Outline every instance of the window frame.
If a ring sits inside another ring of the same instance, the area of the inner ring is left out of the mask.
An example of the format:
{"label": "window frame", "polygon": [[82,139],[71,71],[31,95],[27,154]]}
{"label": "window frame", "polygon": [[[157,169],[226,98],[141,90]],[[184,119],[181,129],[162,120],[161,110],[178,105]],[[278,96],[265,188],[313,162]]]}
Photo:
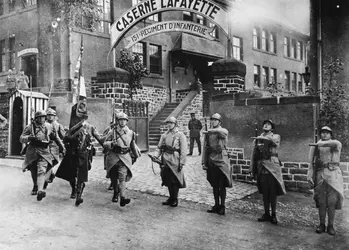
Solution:
{"label": "window frame", "polygon": [[272,84],[276,84],[277,82],[277,69],[275,68],[270,68],[270,83]]}
{"label": "window frame", "polygon": [[276,33],[274,32],[269,32],[269,52],[276,54],[277,52],[277,48]]}
{"label": "window frame", "polygon": [[297,88],[298,90],[297,86],[298,82],[297,81],[297,74],[296,72],[292,72],[291,87],[292,88],[291,91],[293,92],[297,92]]}
{"label": "window frame", "polygon": [[[141,41],[142,42],[138,42],[131,47],[130,49],[132,52],[132,53],[142,57],[142,58],[141,62],[142,61],[144,66],[147,67],[147,55],[146,50],[147,52],[146,43]],[[142,48],[142,53],[138,52],[140,51],[135,50],[136,47],[134,46],[140,45],[140,43],[142,47],[141,50]]]}
{"label": "window frame", "polygon": [[260,33],[260,29],[256,27],[254,28],[253,29],[253,48],[255,49],[259,49],[261,48]]}
{"label": "window frame", "polygon": [[6,41],[7,40],[3,39],[1,40],[0,41],[0,72],[5,72],[6,70]]}
{"label": "window frame", "polygon": [[9,40],[9,48],[8,52],[9,56],[8,61],[8,69],[12,69],[11,70],[15,68],[16,64],[16,54],[15,45],[16,41],[15,37],[10,37]]}
{"label": "window frame", "polygon": [[[155,74],[162,75],[162,46],[157,44],[154,44],[150,43],[148,48],[149,58],[149,72],[153,74]],[[156,47],[158,48],[159,56],[154,56],[155,52],[153,55],[151,51],[152,46]],[[152,63],[152,58],[156,58],[157,57],[158,59],[158,65],[155,65],[159,69],[154,71],[154,63],[153,65]]]}
{"label": "window frame", "polygon": [[[260,77],[261,71],[260,67],[262,66],[254,64],[253,68],[254,70],[254,86],[256,86],[260,88],[261,86],[261,81]],[[256,71],[257,68],[257,73]],[[257,81],[257,85],[256,83]]]}
{"label": "window frame", "polygon": [[[232,39],[232,45],[233,58],[235,58],[237,60],[243,61],[243,38],[237,36],[233,36]],[[236,40],[240,41],[239,42],[239,44],[237,45],[233,42]],[[239,56],[236,56],[237,55]]]}
{"label": "window frame", "polygon": [[291,83],[290,78],[291,74],[290,76],[290,71],[285,70],[284,74],[285,78],[285,88],[287,91],[291,91]]}
{"label": "window frame", "polygon": [[263,88],[267,88],[269,84],[269,67],[263,66],[262,69],[262,84]]}

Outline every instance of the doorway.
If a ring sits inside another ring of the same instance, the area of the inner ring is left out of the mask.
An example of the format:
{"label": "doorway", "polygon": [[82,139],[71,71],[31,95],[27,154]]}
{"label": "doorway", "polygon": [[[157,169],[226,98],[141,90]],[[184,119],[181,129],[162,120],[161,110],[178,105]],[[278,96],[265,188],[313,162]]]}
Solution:
{"label": "doorway", "polygon": [[12,132],[11,149],[11,155],[20,155],[21,149],[22,149],[22,145],[19,140],[23,130],[23,102],[21,98],[20,97],[16,97],[13,104],[12,125],[12,129],[11,134]]}
{"label": "doorway", "polygon": [[[30,55],[22,56],[22,63],[21,61],[22,70],[24,71],[25,75],[27,75],[30,80],[30,76],[31,77],[32,85],[32,87],[37,87],[37,56],[36,54],[32,54]],[[29,87],[31,87],[30,85]]]}

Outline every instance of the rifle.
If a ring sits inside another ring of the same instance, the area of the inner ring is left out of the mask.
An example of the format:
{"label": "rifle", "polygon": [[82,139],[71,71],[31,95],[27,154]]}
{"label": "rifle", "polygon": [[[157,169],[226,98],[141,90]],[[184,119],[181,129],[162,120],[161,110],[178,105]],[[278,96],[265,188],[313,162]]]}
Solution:
{"label": "rifle", "polygon": [[317,128],[315,128],[314,143],[310,143],[309,146],[315,146],[314,154],[311,162],[309,163],[312,165],[311,167],[313,171],[311,178],[312,179],[308,179],[309,185],[310,183],[311,188],[314,188],[316,181],[316,174],[314,174],[314,170],[316,166],[316,162],[319,158],[319,151],[317,146],[318,136],[318,132]]}
{"label": "rifle", "polygon": [[[258,169],[257,170],[258,165],[258,161],[260,157],[260,152],[258,148],[258,139],[255,139],[254,147],[253,152],[254,150],[253,159],[253,163],[252,170],[251,175],[252,173],[253,178],[256,178]],[[258,136],[258,124],[256,121],[255,126],[255,138],[259,137]]]}
{"label": "rifle", "polygon": [[[205,150],[205,154],[203,154],[203,158],[204,156],[205,158],[203,162],[205,163],[203,163],[206,169],[207,169],[208,159],[208,152],[209,146],[208,139],[209,141],[208,133],[206,133],[205,136],[204,144],[203,146]],[[205,131],[208,132],[207,119],[205,116]]]}

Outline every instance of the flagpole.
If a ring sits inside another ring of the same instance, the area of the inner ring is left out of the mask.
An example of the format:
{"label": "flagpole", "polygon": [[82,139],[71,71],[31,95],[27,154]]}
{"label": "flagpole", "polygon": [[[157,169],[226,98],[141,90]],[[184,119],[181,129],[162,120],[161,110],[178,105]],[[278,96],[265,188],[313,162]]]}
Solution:
{"label": "flagpole", "polygon": [[77,100],[76,100],[78,103],[80,96],[80,92],[81,82],[82,68],[82,64],[83,48],[83,35],[81,32],[81,37],[80,54],[80,65],[79,69],[78,82],[77,97]]}

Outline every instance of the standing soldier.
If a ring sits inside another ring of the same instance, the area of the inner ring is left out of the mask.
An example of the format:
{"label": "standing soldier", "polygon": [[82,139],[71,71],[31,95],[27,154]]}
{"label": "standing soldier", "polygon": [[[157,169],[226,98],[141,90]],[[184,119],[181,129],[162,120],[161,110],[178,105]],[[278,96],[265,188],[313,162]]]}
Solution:
{"label": "standing soldier", "polygon": [[[265,211],[261,218],[257,218],[259,222],[269,221],[274,224],[277,224],[276,210],[277,200],[277,196],[286,194],[285,188],[282,176],[281,167],[281,163],[278,158],[278,150],[281,138],[280,135],[272,133],[276,126],[270,119],[263,122],[263,133],[259,136],[255,138],[254,149],[252,153],[250,169],[254,179],[256,179],[259,192],[263,195],[264,211]],[[270,217],[270,207],[271,206],[272,214]]]}
{"label": "standing soldier", "polygon": [[175,117],[171,116],[165,121],[168,129],[163,135],[162,133],[158,146],[158,157],[161,157],[163,165],[161,172],[162,186],[167,186],[169,191],[169,199],[161,204],[164,205],[169,205],[173,207],[178,207],[178,194],[180,188],[185,188],[186,184],[184,176],[182,169],[186,162],[187,142],[186,138],[184,134],[178,130],[177,121]]}
{"label": "standing soldier", "polygon": [[30,168],[34,185],[32,192],[32,196],[33,195],[37,194],[37,200],[40,201],[46,196],[46,192],[44,190],[43,192],[45,180],[48,180],[49,176],[49,170],[53,167],[54,163],[54,159],[53,155],[49,152],[49,144],[51,140],[54,140],[64,153],[65,149],[62,141],[58,138],[56,133],[52,125],[45,122],[46,116],[46,112],[42,110],[35,112],[35,121],[32,123],[26,126],[20,138],[20,142],[27,144],[27,147],[25,155],[25,159],[23,165],[23,172]]}
{"label": "standing soldier", "polygon": [[193,154],[194,141],[196,141],[198,148],[199,155],[201,155],[201,149],[200,132],[201,128],[202,130],[202,125],[200,121],[199,120],[195,118],[195,113],[191,113],[191,119],[188,124],[188,127],[190,131],[189,136],[190,134],[190,151],[188,155],[188,156]]}
{"label": "standing soldier", "polygon": [[226,148],[228,136],[228,130],[221,127],[221,114],[215,113],[210,117],[212,130],[204,131],[205,136],[204,139],[204,146],[202,158],[202,163],[203,169],[207,171],[207,179],[210,184],[213,188],[213,192],[215,204],[211,209],[207,210],[208,213],[217,213],[221,215],[225,214],[226,187],[232,187],[232,170],[230,166],[227,149]]}
{"label": "standing soldier", "polygon": [[[82,105],[79,107],[75,105],[72,110],[70,128],[65,135],[64,141],[67,146],[67,153],[63,159],[56,173],[56,177],[58,177],[69,181],[72,188],[71,197],[72,199],[76,198],[75,206],[79,206],[83,202],[82,195],[85,185],[88,180],[88,172],[91,168],[92,161],[94,153],[94,149],[92,145],[92,136],[102,145],[101,138],[95,127],[87,122],[88,117],[86,108]],[[76,110],[73,109],[76,107]]]}
{"label": "standing soldier", "polygon": [[107,152],[106,151],[106,156],[105,161],[107,173],[107,178],[110,178],[113,186],[114,194],[111,202],[118,202],[118,198],[120,193],[120,206],[124,206],[130,203],[130,199],[125,197],[126,182],[128,182],[132,177],[131,166],[140,155],[139,149],[135,143],[135,134],[132,130],[128,128],[127,124],[128,120],[128,116],[124,113],[120,112],[117,117],[118,121],[118,126],[114,126],[108,133],[104,139],[103,137],[104,142],[103,146]]}
{"label": "standing soldier", "polygon": [[[47,122],[53,126],[54,130],[57,134],[60,140],[63,140],[65,133],[65,131],[63,127],[56,119],[56,111],[51,108],[49,108],[46,113],[47,115]],[[49,147],[51,153],[55,159],[56,164],[60,161],[59,154],[61,153],[58,146],[55,142],[51,143],[50,143]],[[49,182],[52,182],[55,176],[53,172],[53,169],[50,169],[50,177]],[[47,186],[47,182],[46,181],[45,186]]]}
{"label": "standing soldier", "polygon": [[309,154],[310,166],[308,174],[308,179],[310,183],[314,185],[314,199],[316,203],[316,206],[319,210],[319,214],[320,224],[315,231],[318,233],[323,233],[326,229],[325,222],[327,213],[328,218],[327,233],[331,235],[335,235],[334,225],[335,211],[337,209],[341,209],[343,202],[344,195],[343,188],[343,179],[341,170],[339,166],[340,162],[340,157],[342,146],[340,141],[332,139],[332,131],[327,125],[320,130],[321,139],[317,143],[311,144],[310,152]]}

